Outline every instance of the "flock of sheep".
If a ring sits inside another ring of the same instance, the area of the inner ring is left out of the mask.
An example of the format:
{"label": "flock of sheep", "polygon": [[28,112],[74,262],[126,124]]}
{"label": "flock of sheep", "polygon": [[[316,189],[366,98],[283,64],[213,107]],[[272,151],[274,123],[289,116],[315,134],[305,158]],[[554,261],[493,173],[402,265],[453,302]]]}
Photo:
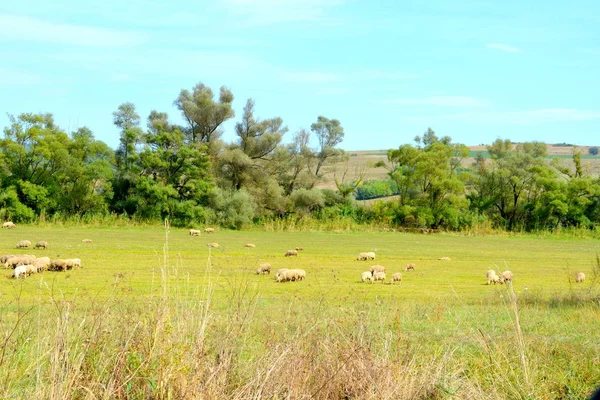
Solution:
{"label": "flock of sheep", "polygon": [[[361,272],[361,280],[363,283],[386,282],[386,278],[385,267],[380,265],[372,265],[368,271]],[[299,269],[290,269],[285,268],[277,270],[275,277],[276,282],[297,281],[302,281],[306,276],[306,271]],[[513,277],[513,273],[507,269],[501,274],[497,274],[495,270],[491,269],[486,272],[486,285],[497,284],[512,283]],[[372,261],[376,259],[376,254],[373,252],[360,252],[355,260],[362,261]],[[256,275],[268,275],[271,271],[271,264],[264,263],[259,265],[256,271]],[[402,272],[394,272],[390,278],[390,284],[397,282],[402,282]],[[298,256],[298,252],[305,249],[298,246],[295,250],[287,250],[284,254],[285,257],[289,257]],[[585,275],[582,271],[576,274],[576,283],[582,283],[585,279]],[[417,266],[413,263],[407,263],[403,271],[414,271]],[[189,229],[189,236],[200,236],[201,231],[197,229]],[[203,233],[215,233],[215,228],[205,228]],[[451,261],[450,257],[441,257],[437,260],[444,261]],[[219,247],[219,243],[208,243],[208,247]],[[248,243],[243,246],[250,248],[255,248],[254,244]]]}
{"label": "flock of sheep", "polygon": [[[0,264],[7,268],[14,269],[13,277],[18,278],[47,270],[52,271],[63,271],[82,267],[81,260],[77,258],[71,259],[58,259],[52,260],[48,257],[37,257],[33,255],[9,255],[0,256]],[[301,269],[293,269],[283,268],[276,271],[275,278],[277,282],[293,282],[305,280],[306,271]],[[385,282],[386,278],[385,267],[378,265],[373,265],[366,271],[361,273],[361,282]],[[486,285],[507,283],[512,283],[513,273],[508,270],[499,275],[495,270],[491,269],[486,272]],[[360,252],[356,259],[360,261],[371,261],[376,259],[376,254],[372,252]],[[271,274],[271,264],[265,263],[257,267],[256,274],[262,275]],[[304,247],[296,247],[296,250],[288,250],[284,253],[284,257],[298,257],[298,251],[303,251]],[[30,240],[22,240],[15,245],[17,249],[33,247]],[[391,275],[390,284],[402,281],[402,272],[396,272]],[[49,244],[45,241],[38,241],[33,248],[38,249],[49,249]],[[579,271],[576,275],[576,283],[583,283],[586,275]],[[17,226],[10,221],[2,223],[2,228],[13,229]],[[407,263],[404,271],[414,271],[417,266],[413,263]],[[189,236],[200,236],[201,231],[197,229],[189,229]],[[208,234],[215,233],[215,228],[207,227],[203,232]],[[206,245],[212,248],[220,248],[219,243],[211,242]],[[256,246],[251,243],[246,243],[243,247],[252,248]],[[92,243],[91,239],[83,239],[82,243]],[[449,257],[442,257],[437,260],[450,261]]]}
{"label": "flock of sheep", "polygon": [[[65,271],[76,268],[82,268],[82,264],[81,259],[77,258],[69,259],[57,259],[51,260],[50,257],[36,257],[35,255],[23,254],[18,255],[10,254],[0,256],[0,264],[5,268],[11,268],[14,270],[10,277],[20,278],[45,271]],[[32,248],[32,243],[28,240],[21,240],[14,246],[18,249],[26,248]],[[47,250],[49,246],[48,242],[44,241],[38,241],[32,249],[43,249]],[[10,221],[3,223],[2,228],[15,229],[15,224]],[[82,243],[91,243],[91,239],[84,239]]]}

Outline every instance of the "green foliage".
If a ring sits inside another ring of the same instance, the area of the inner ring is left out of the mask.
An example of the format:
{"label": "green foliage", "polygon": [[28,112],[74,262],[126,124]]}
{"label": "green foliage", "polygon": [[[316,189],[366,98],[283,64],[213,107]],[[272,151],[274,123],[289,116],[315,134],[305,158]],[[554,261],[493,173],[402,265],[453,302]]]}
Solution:
{"label": "green foliage", "polygon": [[309,214],[322,208],[325,206],[325,197],[322,191],[314,189],[299,189],[290,194],[290,200],[294,210],[299,213],[303,215]]}
{"label": "green foliage", "polygon": [[14,222],[31,222],[35,217],[35,211],[20,202],[16,189],[13,187],[4,188],[0,194],[0,217],[6,220],[10,220]]}
{"label": "green foliage", "polygon": [[365,181],[362,185],[357,188],[355,196],[357,200],[364,200],[394,195],[399,193],[398,185],[395,180],[390,179],[385,181],[375,180],[369,180]]}
{"label": "green foliage", "polygon": [[216,194],[213,200],[213,205],[216,215],[216,222],[225,227],[233,229],[241,229],[242,227],[251,223],[255,215],[256,204],[253,199],[245,190],[233,191],[224,191],[217,189]]}

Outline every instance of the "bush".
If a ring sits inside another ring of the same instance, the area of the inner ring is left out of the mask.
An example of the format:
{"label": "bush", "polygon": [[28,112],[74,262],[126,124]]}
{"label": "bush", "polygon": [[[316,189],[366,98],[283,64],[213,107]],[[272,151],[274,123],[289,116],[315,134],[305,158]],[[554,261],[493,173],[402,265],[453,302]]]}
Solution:
{"label": "bush", "polygon": [[598,147],[594,146],[593,146],[588,149],[588,154],[595,156],[598,155],[599,151]]}
{"label": "bush", "polygon": [[316,190],[299,189],[295,191],[290,195],[290,199],[294,210],[302,214],[309,214],[320,209],[324,207],[325,203],[325,197],[322,191]]}
{"label": "bush", "polygon": [[392,179],[384,181],[376,180],[369,180],[363,183],[357,190],[355,196],[357,200],[364,200],[381,197],[389,196],[394,195],[399,193],[397,185]]}
{"label": "bush", "polygon": [[0,194],[0,217],[6,220],[11,220],[14,222],[31,222],[35,217],[35,212],[30,208],[20,202],[15,188],[11,186],[4,191],[4,193]]}
{"label": "bush", "polygon": [[243,226],[251,223],[255,215],[256,203],[250,194],[243,189],[239,191],[225,191],[218,189],[214,199],[214,208],[216,212],[216,222],[222,226],[233,229],[241,229]]}

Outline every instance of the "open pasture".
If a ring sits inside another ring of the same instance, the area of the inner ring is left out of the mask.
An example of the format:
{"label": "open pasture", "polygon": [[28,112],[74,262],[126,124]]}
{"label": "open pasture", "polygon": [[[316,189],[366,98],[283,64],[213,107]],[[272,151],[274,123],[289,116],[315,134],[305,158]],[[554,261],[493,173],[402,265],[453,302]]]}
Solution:
{"label": "open pasture", "polygon": [[[600,252],[600,244],[594,239],[539,238],[532,236],[491,236],[429,235],[381,232],[279,232],[218,230],[192,237],[185,229],[154,227],[109,228],[20,226],[0,233],[0,253],[82,259],[83,268],[64,272],[45,272],[17,280],[9,278],[12,270],[3,270],[5,279],[0,279],[0,298],[3,304],[0,326],[4,336],[0,398],[26,394],[30,398],[48,398],[50,389],[55,394],[77,393],[77,398],[102,398],[100,393],[109,393],[109,398],[178,398],[394,398],[568,398],[584,398],[600,381],[600,337],[596,332],[600,321],[596,254]],[[302,268],[308,273],[305,281],[276,283],[273,275],[278,268]],[[487,285],[485,274],[488,269],[513,271],[514,285]],[[361,283],[361,273],[376,263],[386,267],[386,283]],[[49,249],[15,249],[17,241],[48,241]],[[265,262],[272,264],[271,275],[256,275],[256,267]],[[359,252],[375,251],[375,261],[356,261]],[[304,247],[297,257],[283,257],[286,250]],[[580,270],[586,274],[586,282],[576,285],[574,276]],[[402,283],[389,284],[392,273],[402,272]],[[55,370],[61,357],[67,360],[60,375]],[[416,264],[415,271],[403,271],[407,262]],[[58,336],[68,336],[58,351]],[[212,242],[220,243],[218,249],[206,246]]]}

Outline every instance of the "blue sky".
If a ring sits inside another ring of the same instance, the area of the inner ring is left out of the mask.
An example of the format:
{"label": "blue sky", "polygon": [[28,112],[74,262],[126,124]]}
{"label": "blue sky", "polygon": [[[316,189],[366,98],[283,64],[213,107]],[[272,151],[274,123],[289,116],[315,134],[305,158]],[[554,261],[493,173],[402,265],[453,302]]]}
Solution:
{"label": "blue sky", "polygon": [[112,113],[122,102],[133,102],[144,120],[152,109],[167,112],[174,122],[182,122],[173,102],[181,89],[190,89],[200,81],[217,91],[222,84],[233,90],[236,117],[224,126],[224,140],[233,141],[233,124],[239,120],[247,98],[254,98],[256,115],[261,118],[282,117],[291,134],[314,123],[319,115],[340,120],[345,130],[344,150],[397,148],[431,127],[439,134],[468,145],[488,144],[499,138],[523,141],[565,142],[582,145],[600,144],[600,2],[593,0],[565,1],[416,1],[310,0],[120,1],[111,0],[69,1],[30,0],[0,3],[0,127],[8,126],[7,113],[52,112],[61,128],[71,131],[85,125],[113,148],[117,146],[119,132],[112,124]]}

